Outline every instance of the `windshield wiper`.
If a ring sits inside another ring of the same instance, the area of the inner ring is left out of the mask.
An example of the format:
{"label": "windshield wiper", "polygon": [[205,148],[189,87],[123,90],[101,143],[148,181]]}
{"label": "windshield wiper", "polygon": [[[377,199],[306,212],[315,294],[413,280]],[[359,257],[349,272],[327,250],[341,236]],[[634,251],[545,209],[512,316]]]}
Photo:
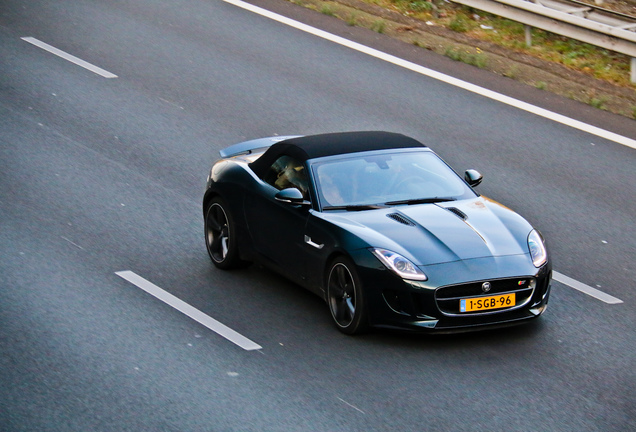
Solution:
{"label": "windshield wiper", "polygon": [[377,209],[386,208],[386,205],[378,204],[365,204],[363,205],[353,205],[331,206],[327,206],[323,207],[323,210],[336,210],[357,211],[370,210]]}
{"label": "windshield wiper", "polygon": [[404,205],[402,204],[410,205],[419,204],[432,203],[447,202],[456,200],[456,198],[448,197],[435,197],[433,198],[426,198],[412,199],[393,201],[386,202],[385,204],[389,206],[398,205]]}

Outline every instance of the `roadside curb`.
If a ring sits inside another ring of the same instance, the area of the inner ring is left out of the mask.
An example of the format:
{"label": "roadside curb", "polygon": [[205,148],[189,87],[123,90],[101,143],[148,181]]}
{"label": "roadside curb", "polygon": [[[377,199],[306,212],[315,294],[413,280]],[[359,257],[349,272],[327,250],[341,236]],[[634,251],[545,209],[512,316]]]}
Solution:
{"label": "roadside curb", "polygon": [[356,21],[348,25],[373,28],[379,19],[383,20],[383,34],[446,56],[450,50],[456,50],[487,55],[487,64],[480,64],[479,67],[524,83],[589,105],[600,104],[604,110],[633,119],[636,115],[636,88],[625,87],[602,81],[584,73],[570,69],[557,63],[547,61],[502,47],[493,43],[474,38],[437,25],[428,25],[420,20],[359,0],[289,0],[298,5],[324,12],[325,6],[332,7],[332,16],[347,21]]}

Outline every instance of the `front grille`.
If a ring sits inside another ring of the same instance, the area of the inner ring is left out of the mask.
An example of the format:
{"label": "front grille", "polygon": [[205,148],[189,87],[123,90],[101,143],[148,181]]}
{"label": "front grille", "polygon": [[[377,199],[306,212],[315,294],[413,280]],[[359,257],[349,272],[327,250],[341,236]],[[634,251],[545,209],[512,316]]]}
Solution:
{"label": "front grille", "polygon": [[[515,278],[473,282],[465,284],[442,287],[437,289],[435,293],[435,297],[438,308],[445,314],[454,315],[463,315],[497,313],[519,308],[528,303],[532,296],[536,285],[536,280],[531,277],[522,277],[520,278]],[[484,297],[510,293],[515,293],[515,305],[507,308],[496,309],[465,313],[460,313],[460,300],[473,298]],[[482,288],[485,282],[490,283],[490,288],[486,293]]]}

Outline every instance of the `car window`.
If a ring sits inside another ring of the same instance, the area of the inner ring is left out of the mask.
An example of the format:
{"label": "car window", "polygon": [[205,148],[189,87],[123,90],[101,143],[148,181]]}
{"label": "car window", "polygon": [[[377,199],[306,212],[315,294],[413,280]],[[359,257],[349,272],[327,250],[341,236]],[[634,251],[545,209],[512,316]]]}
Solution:
{"label": "car window", "polygon": [[363,205],[384,203],[392,201],[436,198],[440,197],[460,199],[476,196],[461,179],[437,156],[431,152],[401,152],[343,158],[326,161],[316,164],[314,170],[321,206]]}
{"label": "car window", "polygon": [[288,188],[296,188],[300,190],[305,198],[308,199],[308,179],[304,165],[295,159],[285,155],[277,159],[272,165],[263,178],[265,182],[280,190]]}

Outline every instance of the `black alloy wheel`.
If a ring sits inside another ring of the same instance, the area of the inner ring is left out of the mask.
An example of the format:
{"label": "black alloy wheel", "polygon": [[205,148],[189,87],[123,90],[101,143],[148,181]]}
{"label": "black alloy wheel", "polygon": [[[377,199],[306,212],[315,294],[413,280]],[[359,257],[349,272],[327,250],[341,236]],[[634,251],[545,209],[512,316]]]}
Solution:
{"label": "black alloy wheel", "polygon": [[232,218],[224,202],[219,197],[215,197],[206,209],[204,222],[206,245],[208,253],[215,266],[222,269],[228,269],[236,267],[241,263],[238,252],[238,248],[236,241],[235,229]]}
{"label": "black alloy wheel", "polygon": [[348,258],[342,257],[334,261],[330,268],[327,283],[327,295],[329,307],[333,318],[336,325],[341,332],[352,335],[361,333],[367,330],[368,325],[368,321],[361,284],[356,272],[354,264]]}

